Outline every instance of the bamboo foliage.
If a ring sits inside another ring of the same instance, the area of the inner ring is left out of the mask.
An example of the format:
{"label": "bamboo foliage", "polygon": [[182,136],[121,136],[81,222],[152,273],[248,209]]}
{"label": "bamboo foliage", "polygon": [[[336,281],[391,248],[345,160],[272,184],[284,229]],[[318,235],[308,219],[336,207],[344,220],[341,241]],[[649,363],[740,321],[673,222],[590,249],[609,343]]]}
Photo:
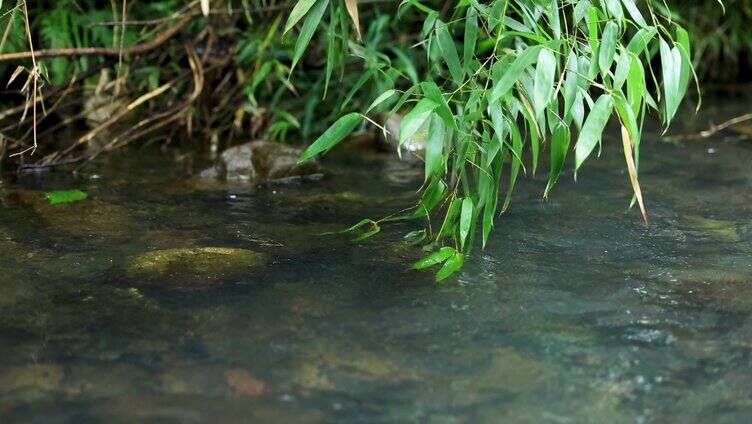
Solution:
{"label": "bamboo foliage", "polygon": [[[421,37],[412,48],[424,50],[428,72],[419,76],[393,51],[371,67],[351,90],[355,94],[367,79],[382,79],[386,87],[365,110],[348,110],[308,148],[301,160],[330,150],[373,113],[382,110],[405,112],[399,135],[399,145],[409,142],[423,128],[428,128],[425,158],[425,182],[413,212],[369,223],[369,228],[396,219],[427,219],[427,228],[409,235],[435,251],[414,265],[417,269],[441,265],[435,277],[440,281],[459,269],[475,244],[476,231],[480,231],[480,245],[485,246],[498,213],[507,209],[520,172],[535,172],[546,148],[549,152],[548,182],[543,196],[548,196],[558,180],[569,156],[573,156],[575,173],[601,146],[610,121],[619,124],[626,166],[635,199],[647,224],[647,214],[638,180],[640,145],[643,121],[649,110],[657,112],[666,128],[673,119],[693,77],[689,35],[680,25],[656,12],[651,4],[627,0],[464,0],[449,3],[403,0],[397,15],[418,14],[424,18]],[[302,19],[294,58],[302,55],[328,8],[331,16],[341,16],[344,6],[357,35],[360,25],[355,0],[299,0],[285,27],[289,31]],[[328,49],[357,56],[362,46],[354,39],[343,45],[336,40],[348,37],[344,26],[328,23]],[[440,228],[432,228],[430,219],[443,216]],[[328,75],[336,62],[327,60]]]}

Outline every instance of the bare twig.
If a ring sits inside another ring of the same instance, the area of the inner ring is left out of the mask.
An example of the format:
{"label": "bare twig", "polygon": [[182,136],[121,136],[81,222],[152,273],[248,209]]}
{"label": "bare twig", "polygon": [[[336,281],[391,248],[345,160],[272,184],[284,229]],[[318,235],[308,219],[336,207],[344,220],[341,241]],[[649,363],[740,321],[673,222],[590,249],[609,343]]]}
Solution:
{"label": "bare twig", "polygon": [[711,136],[716,133],[734,125],[747,121],[752,120],[752,113],[748,113],[740,116],[735,117],[724,122],[718,125],[713,126],[707,130],[700,132],[699,134],[702,138],[706,138]]}
{"label": "bare twig", "polygon": [[31,51],[14,53],[0,54],[0,62],[7,61],[28,59],[34,56],[35,58],[58,57],[83,56],[107,56],[118,57],[122,54],[127,55],[135,55],[147,53],[159,47],[178,33],[190,20],[192,16],[188,15],[183,17],[174,25],[152,40],[131,46],[122,50],[119,48],[97,47],[70,48],[52,49],[40,50],[36,52]]}
{"label": "bare twig", "polygon": [[36,150],[38,146],[37,141],[37,98],[38,80],[39,74],[34,51],[31,31],[29,21],[28,10],[26,2],[25,0],[23,2],[24,22],[29,44],[29,51],[32,62],[32,99],[32,109],[33,121],[32,125],[33,139],[33,146],[16,153],[10,156],[19,156],[29,151],[33,154]]}

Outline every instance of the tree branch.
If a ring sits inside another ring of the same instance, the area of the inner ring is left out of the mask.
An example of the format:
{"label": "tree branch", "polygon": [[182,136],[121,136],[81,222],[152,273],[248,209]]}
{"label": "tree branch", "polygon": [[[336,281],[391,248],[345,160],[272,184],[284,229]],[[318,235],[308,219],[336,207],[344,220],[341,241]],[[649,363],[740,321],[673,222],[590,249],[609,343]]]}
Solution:
{"label": "tree branch", "polygon": [[123,50],[119,48],[97,47],[71,48],[37,50],[32,53],[31,51],[0,54],[0,62],[29,59],[33,56],[37,59],[49,57],[92,56],[110,56],[117,57],[121,54],[126,55],[131,55],[144,54],[157,48],[173,37],[193,18],[189,15],[183,17],[173,26],[168,29],[152,40],[131,46]]}

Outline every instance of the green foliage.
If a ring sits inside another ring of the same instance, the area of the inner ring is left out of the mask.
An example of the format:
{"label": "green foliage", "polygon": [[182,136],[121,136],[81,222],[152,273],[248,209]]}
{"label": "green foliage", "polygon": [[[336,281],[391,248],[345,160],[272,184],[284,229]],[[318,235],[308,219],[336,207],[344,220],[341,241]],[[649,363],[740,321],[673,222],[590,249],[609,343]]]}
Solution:
{"label": "green foliage", "polygon": [[[622,128],[627,166],[638,203],[644,211],[637,178],[642,123],[649,108],[659,113],[666,127],[672,121],[693,75],[688,33],[676,23],[655,12],[649,3],[641,8],[632,0],[525,0],[461,1],[448,7],[446,3],[404,0],[398,11],[398,16],[422,15],[422,34],[412,50],[391,56],[388,51],[371,49],[350,39],[347,45],[350,55],[360,58],[371,69],[353,86],[350,94],[374,99],[364,113],[387,109],[406,112],[400,126],[399,143],[404,145],[422,129],[428,127],[424,188],[413,213],[398,218],[425,218],[428,225],[435,215],[444,215],[442,228],[433,234],[427,247],[439,249],[415,265],[417,269],[444,263],[436,275],[440,281],[459,269],[472,249],[475,232],[481,226],[484,246],[498,209],[499,191],[507,189],[502,211],[507,208],[520,170],[526,171],[525,162],[531,161],[530,167],[535,173],[541,150],[549,147],[551,155],[546,197],[559,179],[574,135],[574,166],[578,170],[601,142],[608,123],[614,119]],[[303,13],[304,8],[329,7],[331,16],[345,16],[343,2],[319,0],[312,6],[301,0],[285,26],[289,29],[306,16],[296,47],[309,44],[313,23],[318,24],[322,11]],[[351,112],[340,119],[305,152],[303,159],[330,149],[360,122],[360,112]],[[340,40],[348,37],[347,27],[329,27],[324,43],[335,42],[335,49],[341,48]],[[428,61],[422,74],[404,65],[403,56],[417,57],[420,49]],[[360,92],[368,79],[379,80],[382,92]],[[648,82],[646,75],[660,75]],[[395,103],[395,93],[403,94]],[[649,67],[660,66],[658,73]]]}
{"label": "green foliage", "polygon": [[74,202],[83,200],[87,198],[87,194],[85,192],[78,190],[62,190],[60,191],[50,191],[45,193],[45,194],[51,205]]}

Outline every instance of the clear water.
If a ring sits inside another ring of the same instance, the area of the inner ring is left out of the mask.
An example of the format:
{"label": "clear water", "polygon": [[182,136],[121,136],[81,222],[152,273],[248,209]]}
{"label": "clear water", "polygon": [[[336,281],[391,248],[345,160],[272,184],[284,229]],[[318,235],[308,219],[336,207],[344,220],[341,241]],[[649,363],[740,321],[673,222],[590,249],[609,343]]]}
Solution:
{"label": "clear water", "polygon": [[[752,143],[716,139],[669,144],[645,137],[641,178],[652,224],[646,228],[635,210],[627,211],[631,191],[613,132],[599,160],[592,160],[574,183],[570,173],[562,177],[550,201],[541,201],[545,174],[521,180],[511,209],[501,218],[486,250],[475,254],[457,277],[437,286],[430,275],[408,269],[421,254],[399,242],[409,224],[389,228],[372,240],[353,244],[348,238],[317,235],[365,217],[380,217],[410,204],[421,170],[361,153],[343,151],[328,160],[329,177],[317,183],[261,187],[198,187],[187,180],[191,163],[137,151],[110,156],[77,177],[64,174],[29,175],[0,185],[0,422],[349,422],[750,422],[752,415]],[[185,286],[179,278],[166,277],[143,281],[126,273],[127,262],[146,251],[194,246],[238,247],[268,254],[269,262],[238,277],[221,276]],[[90,195],[85,208],[29,206],[24,197],[60,188],[80,188]],[[707,114],[684,127],[705,126]]]}

